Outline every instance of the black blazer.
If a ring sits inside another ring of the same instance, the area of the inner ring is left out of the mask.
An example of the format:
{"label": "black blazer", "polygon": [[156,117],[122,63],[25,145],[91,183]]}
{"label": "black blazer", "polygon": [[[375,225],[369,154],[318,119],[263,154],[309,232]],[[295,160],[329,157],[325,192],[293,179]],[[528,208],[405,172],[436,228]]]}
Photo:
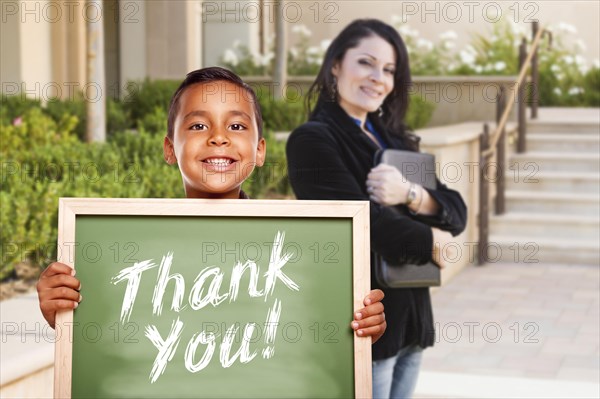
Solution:
{"label": "black blazer", "polygon": [[[309,121],[293,131],[288,140],[286,149],[288,164],[289,180],[298,199],[341,200],[370,200],[366,189],[367,175],[373,166],[374,156],[379,147],[367,137],[348,114],[335,102],[325,102]],[[431,260],[432,248],[432,234],[430,226],[434,226],[456,235],[463,231],[466,223],[466,207],[459,193],[449,189],[438,181],[436,190],[427,190],[440,205],[440,214],[431,216],[410,216],[406,206],[400,205],[394,210],[370,201],[371,250],[392,262],[422,264]],[[382,289],[372,277],[372,287],[385,290],[384,306],[388,325],[386,333],[373,347],[373,360],[394,356],[403,347],[414,343],[424,347],[433,345],[434,338],[433,319],[428,288],[395,289]],[[409,149],[400,136],[391,134],[374,118],[370,118],[373,124],[390,148]]]}

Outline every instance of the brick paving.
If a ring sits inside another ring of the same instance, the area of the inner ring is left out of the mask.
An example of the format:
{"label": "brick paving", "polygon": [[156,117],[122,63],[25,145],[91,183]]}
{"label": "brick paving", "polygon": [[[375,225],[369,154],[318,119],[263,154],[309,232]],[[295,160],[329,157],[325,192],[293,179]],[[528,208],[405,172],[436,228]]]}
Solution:
{"label": "brick paving", "polygon": [[[421,376],[417,389],[417,397],[428,397],[433,392],[445,392],[448,396],[465,397],[490,397],[490,381],[499,383],[498,397],[519,397],[530,380],[539,396],[563,397],[560,388],[568,386],[572,397],[600,397],[600,267],[587,265],[527,264],[494,263],[481,267],[469,266],[443,287],[435,291],[432,297],[437,330],[436,346],[425,351]],[[445,375],[452,376],[458,375],[467,376],[473,381],[480,379],[482,384],[474,383],[471,392],[463,386],[458,391],[451,386],[441,389],[433,386],[442,381]],[[524,383],[522,388],[515,381]]]}

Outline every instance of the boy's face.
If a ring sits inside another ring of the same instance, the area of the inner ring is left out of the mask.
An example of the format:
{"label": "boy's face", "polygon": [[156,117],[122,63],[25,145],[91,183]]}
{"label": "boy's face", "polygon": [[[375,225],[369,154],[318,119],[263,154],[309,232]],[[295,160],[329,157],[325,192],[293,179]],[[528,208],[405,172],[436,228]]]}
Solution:
{"label": "boy's face", "polygon": [[173,141],[165,136],[164,145],[165,160],[170,164],[178,163],[186,193],[187,198],[238,198],[241,186],[251,173],[256,165],[260,166],[264,164],[266,145],[264,138],[259,139],[253,104],[248,93],[242,88],[230,82],[224,81],[217,81],[208,83],[201,83],[190,86],[184,91],[179,100],[179,110],[174,123]]}

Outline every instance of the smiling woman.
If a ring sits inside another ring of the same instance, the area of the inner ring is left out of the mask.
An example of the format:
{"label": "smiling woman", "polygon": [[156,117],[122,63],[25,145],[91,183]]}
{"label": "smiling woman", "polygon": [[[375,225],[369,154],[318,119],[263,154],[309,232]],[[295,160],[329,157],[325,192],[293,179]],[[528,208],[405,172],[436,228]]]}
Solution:
{"label": "smiling woman", "polygon": [[[408,89],[411,83],[407,49],[394,28],[378,20],[366,19],[355,21],[341,31],[327,50],[321,69],[307,96],[308,103],[317,98],[308,122],[293,131],[287,143],[287,151],[290,182],[298,199],[370,200],[371,275],[375,276],[375,270],[381,257],[400,265],[407,263],[423,264],[433,259],[442,268],[447,261],[438,248],[450,248],[446,244],[465,228],[466,208],[459,194],[436,181],[436,188],[430,190],[411,183],[394,168],[381,165],[373,168],[376,151],[387,148],[418,151],[418,138],[405,129],[404,120],[408,105]],[[373,346],[373,398],[410,398],[416,384],[423,348],[434,345],[434,325],[428,288],[408,288],[394,289],[382,287],[372,278],[372,288],[380,288],[386,293],[383,301],[386,311],[387,331]]]}

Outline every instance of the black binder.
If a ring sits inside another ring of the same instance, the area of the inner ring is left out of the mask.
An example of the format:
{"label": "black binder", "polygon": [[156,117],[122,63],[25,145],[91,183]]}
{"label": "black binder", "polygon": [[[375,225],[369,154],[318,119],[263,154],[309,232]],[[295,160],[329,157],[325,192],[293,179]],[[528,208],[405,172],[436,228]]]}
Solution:
{"label": "black binder", "polygon": [[[441,282],[440,268],[432,262],[421,265],[407,264],[391,264],[385,261],[381,256],[377,256],[377,264],[375,268],[376,278],[381,286],[391,288],[406,288],[440,286]],[[382,163],[396,167],[408,181],[432,189],[436,189],[435,157],[431,154],[420,153],[409,151],[386,149],[377,151],[375,158],[375,165]]]}

